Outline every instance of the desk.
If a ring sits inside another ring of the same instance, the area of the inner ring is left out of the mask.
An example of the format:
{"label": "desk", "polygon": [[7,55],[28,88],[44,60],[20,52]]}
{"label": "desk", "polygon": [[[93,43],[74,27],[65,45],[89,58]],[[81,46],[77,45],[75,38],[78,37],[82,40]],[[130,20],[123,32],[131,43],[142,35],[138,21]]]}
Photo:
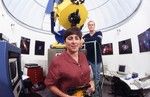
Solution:
{"label": "desk", "polygon": [[114,76],[118,77],[128,85],[131,89],[132,90],[146,89],[150,89],[150,79],[145,80],[143,81],[139,81],[140,78],[133,78],[135,79],[131,78],[127,79],[127,74],[125,75],[119,74],[115,71],[106,71],[108,72],[104,72],[104,75],[112,77]]}
{"label": "desk", "polygon": [[136,83],[135,85],[135,80],[139,80],[137,79],[132,79],[132,78],[128,80],[127,80],[123,78],[119,78],[126,83],[131,89],[132,90],[138,90],[142,88],[138,85]]}

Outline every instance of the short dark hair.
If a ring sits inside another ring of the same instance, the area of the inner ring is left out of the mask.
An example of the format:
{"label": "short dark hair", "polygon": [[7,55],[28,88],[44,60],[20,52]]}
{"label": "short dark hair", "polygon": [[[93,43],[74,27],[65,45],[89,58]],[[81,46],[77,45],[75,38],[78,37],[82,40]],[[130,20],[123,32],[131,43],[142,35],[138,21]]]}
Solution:
{"label": "short dark hair", "polygon": [[78,36],[79,36],[80,40],[82,36],[82,34],[81,30],[77,27],[72,27],[68,29],[67,29],[64,34],[64,42],[65,40],[69,35],[73,35],[74,34]]}

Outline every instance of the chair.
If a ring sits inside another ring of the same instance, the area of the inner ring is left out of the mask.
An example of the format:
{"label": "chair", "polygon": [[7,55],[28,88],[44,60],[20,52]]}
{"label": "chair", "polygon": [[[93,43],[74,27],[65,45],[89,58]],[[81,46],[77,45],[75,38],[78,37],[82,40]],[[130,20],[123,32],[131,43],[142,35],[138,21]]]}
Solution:
{"label": "chair", "polygon": [[113,76],[111,80],[111,94],[114,94],[114,97],[116,97],[124,94],[122,92],[120,89],[120,84],[119,86],[120,82],[120,78]]}

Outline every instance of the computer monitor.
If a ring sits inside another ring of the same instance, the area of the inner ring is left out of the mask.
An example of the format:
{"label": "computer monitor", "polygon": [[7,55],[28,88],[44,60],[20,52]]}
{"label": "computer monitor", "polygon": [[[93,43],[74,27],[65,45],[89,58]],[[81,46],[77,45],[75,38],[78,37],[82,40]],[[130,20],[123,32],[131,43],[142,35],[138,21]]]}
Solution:
{"label": "computer monitor", "polygon": [[[0,97],[19,97],[19,96],[21,97],[22,83],[22,82],[21,75],[22,77],[21,68],[21,52],[20,48],[17,47],[9,43],[4,41],[0,41],[0,73],[1,71],[0,76]],[[2,89],[2,93],[1,91]]]}
{"label": "computer monitor", "polygon": [[12,85],[14,85],[16,82],[18,78],[18,69],[17,58],[10,58],[9,61],[9,69],[11,80]]}
{"label": "computer monitor", "polygon": [[119,65],[117,73],[120,74],[126,74],[126,66],[124,65]]}

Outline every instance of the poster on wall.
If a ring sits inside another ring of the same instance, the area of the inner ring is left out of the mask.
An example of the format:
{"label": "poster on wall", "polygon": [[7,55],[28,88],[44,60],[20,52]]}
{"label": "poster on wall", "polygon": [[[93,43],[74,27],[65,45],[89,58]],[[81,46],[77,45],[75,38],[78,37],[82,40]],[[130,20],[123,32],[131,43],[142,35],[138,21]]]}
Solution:
{"label": "poster on wall", "polygon": [[128,54],[132,53],[132,48],[131,39],[127,39],[127,40],[120,41],[119,44],[119,54]]}
{"label": "poster on wall", "polygon": [[21,54],[29,54],[30,46],[30,39],[29,38],[21,37],[20,47],[21,49]]}
{"label": "poster on wall", "polygon": [[140,52],[146,52],[150,51],[150,27],[149,29],[142,33],[138,35],[139,47]]}
{"label": "poster on wall", "polygon": [[35,41],[35,55],[44,55],[45,43],[46,42],[40,41]]}
{"label": "poster on wall", "polygon": [[102,44],[102,48],[101,46],[102,51],[102,55],[112,55],[113,53],[113,48],[112,43],[108,43],[106,44]]}

